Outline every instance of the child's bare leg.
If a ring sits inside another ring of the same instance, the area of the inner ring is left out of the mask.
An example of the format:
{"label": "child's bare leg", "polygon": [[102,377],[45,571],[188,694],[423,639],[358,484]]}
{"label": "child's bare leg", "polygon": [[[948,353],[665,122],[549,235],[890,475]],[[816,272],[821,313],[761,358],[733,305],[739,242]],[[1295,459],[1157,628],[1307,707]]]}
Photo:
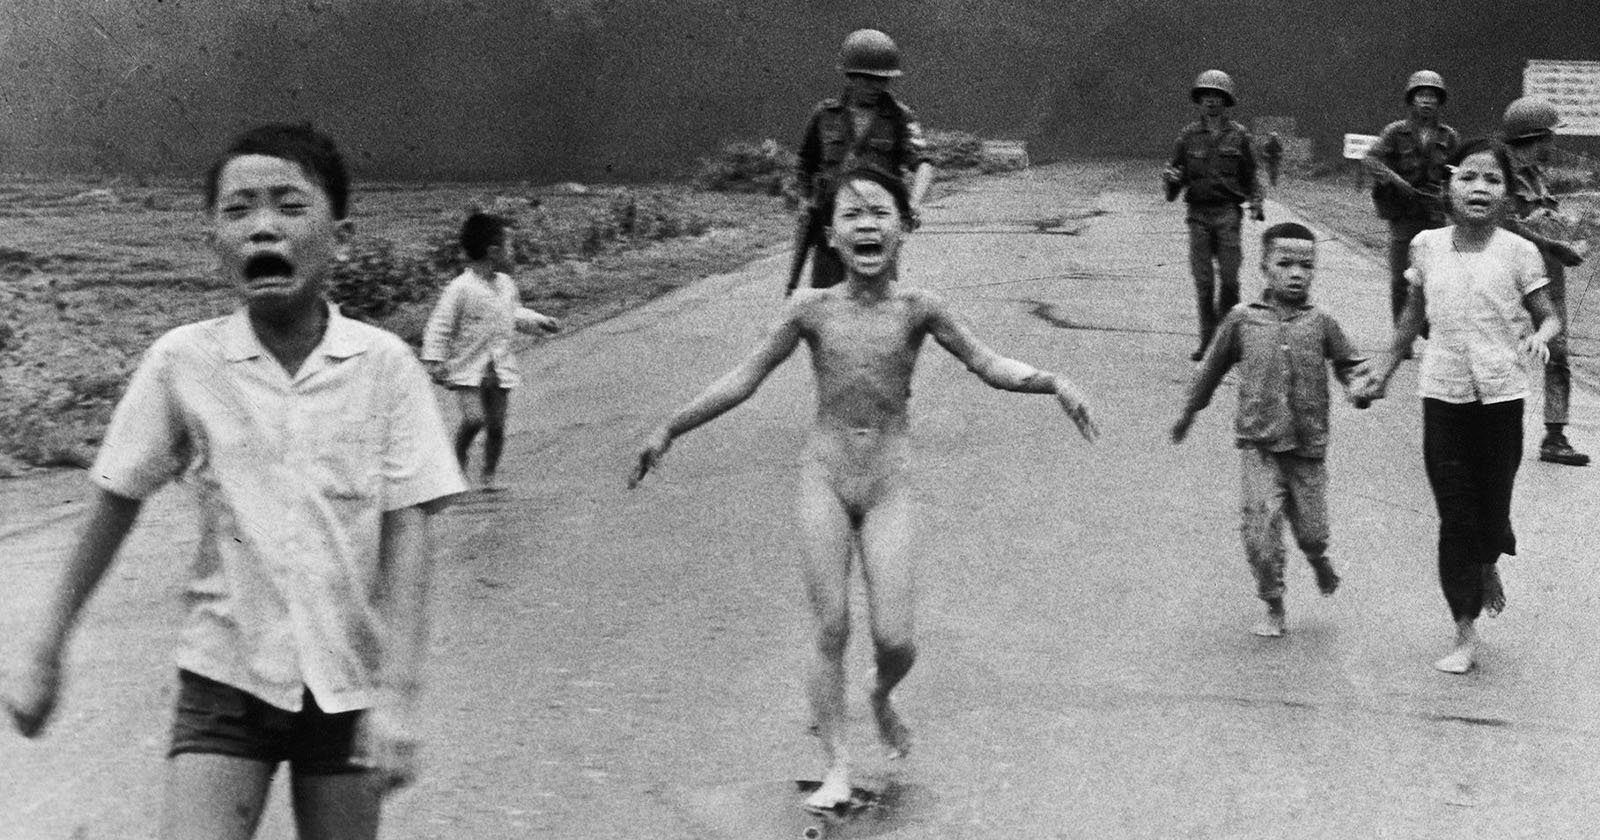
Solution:
{"label": "child's bare leg", "polygon": [[1282,637],[1286,631],[1286,614],[1282,598],[1265,598],[1266,614],[1253,626],[1251,631],[1254,635],[1270,638]]}
{"label": "child's bare leg", "polygon": [[862,527],[862,549],[863,567],[875,652],[876,675],[871,700],[880,738],[892,758],[901,758],[910,750],[911,734],[890,703],[890,693],[911,669],[917,655],[913,637],[915,605],[914,569],[910,550],[911,508],[908,494],[896,487],[883,496],[867,515]]}
{"label": "child's bare leg", "polygon": [[495,478],[503,449],[509,390],[502,387],[482,388],[482,402],[484,413],[485,448],[482,475],[484,488],[491,491],[502,489]]}
{"label": "child's bare leg", "polygon": [[294,776],[291,781],[291,792],[299,840],[370,840],[377,837],[383,796],[382,780],[376,772],[349,774]]}
{"label": "child's bare leg", "polygon": [[459,464],[464,471],[468,463],[470,444],[483,427],[485,422],[480,389],[463,387],[454,389],[461,418],[454,440],[455,453]]}
{"label": "child's bare leg", "polygon": [[230,756],[198,753],[183,753],[169,760],[164,789],[159,840],[249,840],[256,831],[270,786],[272,767],[267,763]]}
{"label": "child's bare leg", "polygon": [[826,479],[825,467],[814,462],[801,467],[799,507],[804,544],[802,570],[807,596],[815,623],[814,652],[807,685],[816,730],[822,742],[827,766],[821,786],[805,801],[808,807],[826,809],[847,801],[851,794],[847,754],[844,744],[845,678],[844,657],[850,631],[849,582],[851,551],[854,541],[850,518]]}

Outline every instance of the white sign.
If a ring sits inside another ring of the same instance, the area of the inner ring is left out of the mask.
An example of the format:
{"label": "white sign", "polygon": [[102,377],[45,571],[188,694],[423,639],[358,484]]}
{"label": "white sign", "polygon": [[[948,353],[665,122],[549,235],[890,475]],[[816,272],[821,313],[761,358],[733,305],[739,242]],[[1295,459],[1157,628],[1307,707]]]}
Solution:
{"label": "white sign", "polygon": [[1563,124],[1557,130],[1557,134],[1576,135],[1600,135],[1600,61],[1563,61],[1529,60],[1524,72],[1523,95],[1537,95],[1549,100],[1559,112]]}
{"label": "white sign", "polygon": [[1355,134],[1348,133],[1344,134],[1343,159],[1359,160],[1364,158],[1369,150],[1379,139],[1378,135]]}

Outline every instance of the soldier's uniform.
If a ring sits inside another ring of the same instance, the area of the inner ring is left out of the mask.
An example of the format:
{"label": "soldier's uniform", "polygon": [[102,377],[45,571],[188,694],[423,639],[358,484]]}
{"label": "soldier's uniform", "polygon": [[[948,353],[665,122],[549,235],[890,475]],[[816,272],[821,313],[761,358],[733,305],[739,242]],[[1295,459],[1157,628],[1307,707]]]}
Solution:
{"label": "soldier's uniform", "polygon": [[[1388,260],[1392,317],[1397,320],[1410,292],[1405,272],[1409,265],[1409,246],[1412,239],[1423,230],[1444,227],[1448,222],[1448,203],[1443,191],[1448,180],[1445,162],[1460,144],[1460,137],[1454,129],[1439,119],[1434,126],[1425,126],[1409,118],[1388,123],[1365,157],[1390,170],[1410,184],[1416,194],[1407,195],[1393,185],[1379,180],[1374,183],[1372,195],[1377,214],[1389,224]],[[1431,88],[1439,93],[1441,107],[1446,96],[1442,78],[1431,71],[1417,71],[1408,81],[1405,100],[1409,105],[1419,89]]]}
{"label": "soldier's uniform", "polygon": [[[1545,366],[1544,387],[1544,414],[1546,423],[1567,424],[1571,387],[1567,335],[1570,325],[1567,312],[1565,290],[1565,266],[1546,249],[1541,247],[1540,251],[1549,283],[1546,287],[1553,307],[1563,326],[1562,332],[1548,344],[1549,358]],[[1551,195],[1540,167],[1530,163],[1519,163],[1513,170],[1514,182],[1511,186],[1511,212],[1521,226],[1556,240],[1570,240],[1570,225],[1558,212],[1559,202]]]}
{"label": "soldier's uniform", "polygon": [[1201,349],[1208,345],[1220,319],[1239,302],[1239,271],[1242,260],[1241,242],[1242,202],[1258,206],[1262,200],[1250,135],[1244,125],[1226,118],[1220,132],[1208,131],[1201,120],[1185,126],[1175,144],[1169,165],[1180,171],[1187,209],[1186,219],[1189,235],[1189,258],[1196,291]]}
{"label": "soldier's uniform", "polygon": [[1556,254],[1551,243],[1569,243],[1576,238],[1573,219],[1559,212],[1559,203],[1550,190],[1537,154],[1523,151],[1525,143],[1549,142],[1561,120],[1554,106],[1542,98],[1530,96],[1513,101],[1508,107],[1502,121],[1502,137],[1513,149],[1513,182],[1507,185],[1511,211],[1505,226],[1531,239],[1538,246],[1549,282],[1545,287],[1554,311],[1564,327],[1559,335],[1548,343],[1549,357],[1544,367],[1544,417],[1547,431],[1540,447],[1540,460],[1575,466],[1588,465],[1590,457],[1573,449],[1563,432],[1569,418],[1571,379],[1567,337],[1571,327],[1566,306],[1565,281],[1566,266]]}
{"label": "soldier's uniform", "polygon": [[[845,97],[825,99],[815,107],[807,124],[798,157],[798,185],[814,214],[825,211],[840,176],[854,168],[869,167],[901,179],[929,160],[926,140],[914,112],[885,90],[879,97],[864,126],[859,128]],[[811,286],[819,288],[835,285],[845,278],[844,264],[823,238],[827,219],[816,219],[811,226],[813,257]]]}

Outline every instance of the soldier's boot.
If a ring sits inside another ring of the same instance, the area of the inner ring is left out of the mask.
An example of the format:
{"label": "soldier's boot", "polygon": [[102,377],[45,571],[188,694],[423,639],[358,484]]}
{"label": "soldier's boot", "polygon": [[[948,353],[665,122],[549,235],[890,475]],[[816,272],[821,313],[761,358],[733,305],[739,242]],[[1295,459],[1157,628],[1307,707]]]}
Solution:
{"label": "soldier's boot", "polygon": [[1540,460],[1552,463],[1575,466],[1587,466],[1590,462],[1590,456],[1575,450],[1561,431],[1552,428],[1547,433],[1540,446]]}

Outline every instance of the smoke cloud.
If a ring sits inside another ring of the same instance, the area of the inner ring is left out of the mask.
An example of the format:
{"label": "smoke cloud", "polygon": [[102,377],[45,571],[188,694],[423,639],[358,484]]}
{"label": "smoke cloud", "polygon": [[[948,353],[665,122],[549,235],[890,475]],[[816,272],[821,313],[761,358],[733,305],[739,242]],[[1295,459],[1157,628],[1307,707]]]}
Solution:
{"label": "smoke cloud", "polygon": [[1402,113],[1401,88],[1411,70],[1441,71],[1450,85],[1449,121],[1469,135],[1491,130],[1506,102],[1518,95],[1526,59],[1600,59],[1600,6],[1588,0],[1519,4],[1493,0],[1359,0],[1295,4],[1257,0],[900,0],[252,0],[248,5],[197,0],[9,0],[0,20],[0,171],[195,172],[238,129],[269,119],[310,120],[335,135],[362,177],[441,179],[630,180],[677,173],[727,139],[772,137],[794,144],[812,105],[840,88],[835,55],[846,32],[866,25],[886,30],[901,44],[908,73],[897,89],[929,125],[1029,141],[1036,158],[1070,154],[1161,155],[1191,113],[1186,90],[1199,70],[1228,70],[1240,87],[1237,116],[1289,115],[1330,154],[1344,131],[1371,133]]}

